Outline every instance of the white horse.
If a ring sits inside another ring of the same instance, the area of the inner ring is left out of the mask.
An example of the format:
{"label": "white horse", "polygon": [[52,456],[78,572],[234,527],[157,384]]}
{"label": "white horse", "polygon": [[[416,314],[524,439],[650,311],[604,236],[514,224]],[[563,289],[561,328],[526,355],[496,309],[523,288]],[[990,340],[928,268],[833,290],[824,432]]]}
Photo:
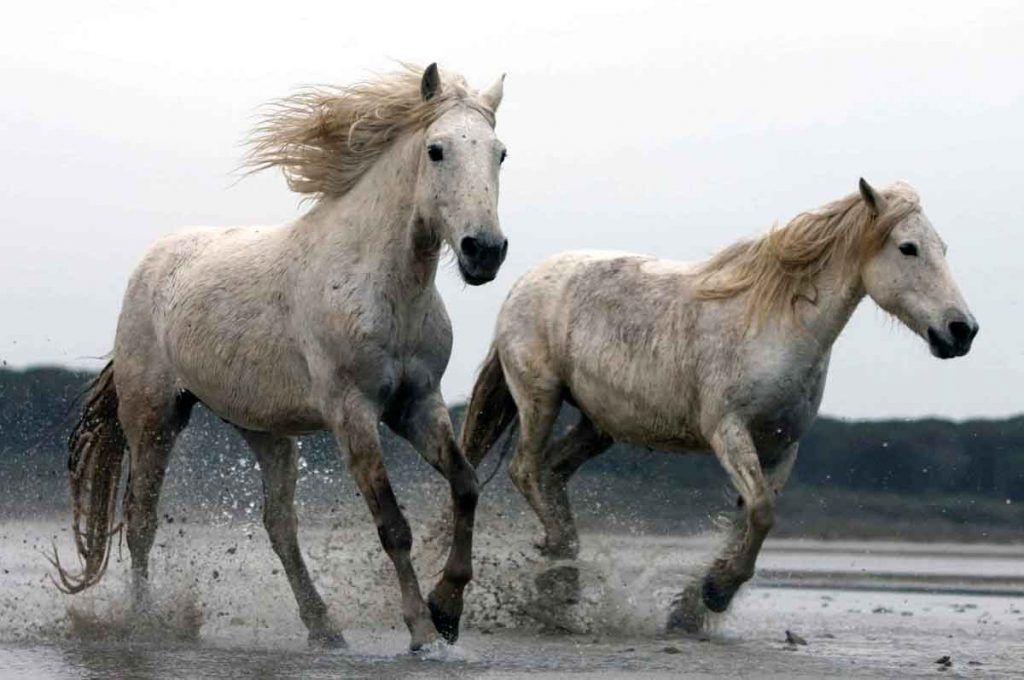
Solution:
{"label": "white horse", "polygon": [[[70,444],[75,538],[85,571],[74,576],[60,569],[63,588],[75,593],[99,581],[108,559],[124,450],[131,452],[123,517],[131,556],[134,606],[146,605],[149,554],[157,526],[158,497],[171,449],[197,400],[237,427],[255,454],[263,477],[265,526],[286,573],[312,642],[343,645],[343,637],[311,580],[298,546],[293,502],[297,473],[296,435],[329,428],[335,434],[397,572],[413,650],[442,637],[457,638],[464,588],[471,577],[471,544],[478,485],[474,470],[459,451],[439,385],[450,355],[453,330],[434,282],[442,244],[449,244],[465,282],[476,285],[493,280],[508,249],[497,216],[499,168],[506,151],[494,133],[495,115],[502,97],[502,78],[482,93],[470,90],[460,76],[439,73],[434,63],[423,72],[411,70],[351,87],[314,89],[277,102],[256,132],[250,162],[255,170],[280,166],[293,190],[315,197],[313,208],[293,223],[279,228],[198,229],[167,237],[150,249],[130,279],[119,320],[112,360],[97,378]],[[378,425],[382,420],[407,440],[450,482],[454,511],[452,546],[440,580],[425,603],[410,558],[412,537],[382,464]]]}
{"label": "white horse", "polygon": [[[477,466],[518,413],[519,438],[508,472],[539,518],[546,534],[541,551],[556,559],[574,559],[578,552],[578,538],[567,494],[567,481],[582,464],[618,441],[678,452],[712,449],[737,490],[745,516],[738,517],[728,542],[699,585],[691,586],[676,599],[667,626],[694,631],[707,611],[724,612],[740,585],[752,577],[757,553],[773,523],[775,499],[793,467],[799,441],[818,413],[832,345],[865,294],[927,341],[935,357],[948,358],[967,354],[978,328],[948,270],[944,244],[921,210],[916,194],[904,183],[877,192],[861,179],[859,192],[802,215],[759,239],[735,244],[700,265],[686,265],[638,255],[576,252],[555,256],[520,278],[500,311],[493,344],[475,385],[462,432],[463,452]],[[563,438],[548,441],[563,400],[579,408],[580,420]],[[569,602],[579,584],[571,567],[555,591],[567,590]]]}

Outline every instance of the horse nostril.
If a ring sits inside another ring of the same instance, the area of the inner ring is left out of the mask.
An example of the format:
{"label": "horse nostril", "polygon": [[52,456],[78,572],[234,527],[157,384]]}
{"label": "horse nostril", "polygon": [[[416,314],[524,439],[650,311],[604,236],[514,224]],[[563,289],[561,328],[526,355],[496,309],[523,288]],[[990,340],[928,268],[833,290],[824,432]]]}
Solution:
{"label": "horse nostril", "polygon": [[480,248],[479,242],[475,238],[467,236],[462,239],[460,246],[463,253],[470,258],[475,258],[479,252]]}
{"label": "horse nostril", "polygon": [[964,343],[970,341],[973,337],[976,331],[967,323],[963,321],[954,321],[949,323],[948,328],[950,334],[957,343]]}
{"label": "horse nostril", "polygon": [[485,236],[481,238],[466,236],[461,240],[460,245],[461,252],[467,262],[478,268],[486,270],[496,270],[502,263],[507,252],[508,242],[504,238],[500,241],[492,240]]}

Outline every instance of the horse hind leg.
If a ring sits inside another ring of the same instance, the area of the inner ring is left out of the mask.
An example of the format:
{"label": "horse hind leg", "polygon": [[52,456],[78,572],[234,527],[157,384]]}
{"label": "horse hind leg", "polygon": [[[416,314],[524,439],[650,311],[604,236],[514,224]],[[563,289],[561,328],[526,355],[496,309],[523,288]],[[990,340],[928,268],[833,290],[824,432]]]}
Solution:
{"label": "horse hind leg", "polygon": [[273,549],[281,562],[298,605],[300,618],[307,627],[310,643],[330,647],[344,647],[346,643],[340,629],[331,618],[324,602],[313,583],[301,553],[297,537],[297,519],[294,506],[294,498],[298,472],[298,451],[293,438],[239,429],[241,434],[256,456],[261,471],[264,501],[263,520]]}
{"label": "horse hind leg", "polygon": [[[545,537],[541,547],[542,553],[552,560],[576,560],[579,552],[579,539],[568,493],[568,483],[573,474],[587,461],[605,451],[612,443],[611,439],[597,430],[590,419],[581,413],[578,422],[563,436],[549,443],[540,458],[540,466],[535,476],[538,480],[539,504],[542,508],[538,513],[544,525]],[[579,602],[581,591],[579,568],[573,564],[563,564],[546,571],[537,578],[538,591],[550,602],[559,602],[570,605]]]}
{"label": "horse hind leg", "polygon": [[[542,524],[545,538],[538,546],[542,555],[553,561],[574,559],[578,552],[578,540],[566,490],[567,480],[578,466],[593,453],[589,424],[583,422],[561,439],[549,443],[551,433],[561,405],[561,390],[553,389],[547,392],[530,394],[515,400],[519,404],[520,433],[516,451],[509,465],[509,473],[515,485],[524,496]],[[574,564],[556,564],[538,574],[535,580],[538,597],[539,612],[554,628],[580,632],[579,623],[565,616],[564,606],[578,603],[580,596],[579,570]]]}
{"label": "horse hind leg", "polygon": [[136,389],[120,380],[118,390],[122,395],[119,406],[119,419],[125,432],[130,457],[129,472],[125,502],[125,520],[126,538],[132,563],[131,576],[132,608],[137,613],[143,613],[149,607],[149,555],[153,545],[158,524],[158,502],[167,467],[176,437],[187,423],[195,398],[189,393],[175,394],[172,390]]}
{"label": "horse hind leg", "polygon": [[587,461],[607,450],[612,445],[612,439],[597,430],[590,419],[581,412],[578,422],[562,437],[550,443],[542,456],[541,482],[540,487],[543,501],[547,508],[546,515],[549,519],[545,526],[545,534],[544,553],[556,558],[574,559],[578,556],[579,540],[568,494],[568,483],[573,474]]}
{"label": "horse hind leg", "polygon": [[[545,531],[545,541],[538,545],[543,555],[555,557],[548,552],[546,538],[550,533],[558,531],[557,520],[548,501],[544,486],[544,454],[561,405],[561,399],[558,390],[551,390],[541,394],[530,394],[523,398],[515,398],[519,408],[520,431],[515,451],[507,469],[513,483],[527,501],[539,519]],[[510,383],[514,395],[518,397],[515,385]]]}

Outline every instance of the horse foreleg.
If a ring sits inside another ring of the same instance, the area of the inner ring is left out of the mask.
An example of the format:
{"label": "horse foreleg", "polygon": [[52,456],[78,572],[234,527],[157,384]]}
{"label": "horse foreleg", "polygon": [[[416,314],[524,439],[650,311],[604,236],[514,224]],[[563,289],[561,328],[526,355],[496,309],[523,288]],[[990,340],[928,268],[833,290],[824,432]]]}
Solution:
{"label": "horse foreleg", "polygon": [[[753,576],[756,559],[762,543],[773,525],[776,487],[766,480],[751,435],[744,425],[727,418],[711,437],[711,445],[720,463],[728,474],[742,501],[743,516],[734,522],[731,533],[722,551],[714,560],[698,589],[690,587],[678,596],[668,619],[668,628],[696,632],[702,625],[704,613],[700,611],[701,600],[706,609],[716,613],[725,611],[741,585]],[[793,455],[788,455],[789,460],[780,459],[779,468],[787,473],[792,466]]]}
{"label": "horse foreleg", "polygon": [[703,580],[702,593],[704,603],[712,612],[721,612],[726,609],[740,586],[753,576],[757,554],[774,521],[774,490],[766,483],[757,452],[749,432],[743,425],[727,420],[712,437],[711,444],[719,460],[743,500],[744,519],[737,523],[735,532]]}
{"label": "horse foreleg", "polygon": [[427,461],[445,477],[450,485],[453,513],[452,539],[447,559],[440,579],[428,597],[428,605],[436,630],[450,643],[458,639],[465,585],[472,579],[472,547],[474,520],[478,497],[478,481],[474,468],[466,459],[456,443],[449,414],[439,393],[434,392],[427,397],[411,403],[404,413],[405,421],[393,423],[393,428],[413,445]]}
{"label": "horse foreleg", "polygon": [[294,497],[297,479],[298,452],[293,438],[244,430],[239,430],[256,456],[262,476],[263,496],[263,521],[273,549],[281,562],[298,605],[300,618],[308,629],[310,643],[331,647],[344,647],[345,641],[342,632],[329,615],[327,607],[313,583],[301,553],[297,537],[297,519],[294,506]]}
{"label": "horse foreleg", "polygon": [[403,618],[411,634],[411,647],[413,651],[437,640],[438,636],[421,593],[411,558],[412,534],[408,523],[401,511],[383,463],[377,425],[380,415],[360,400],[354,398],[345,408],[340,423],[335,429],[341,447],[347,451],[349,468],[374,520],[382,546],[394,565],[401,590]]}

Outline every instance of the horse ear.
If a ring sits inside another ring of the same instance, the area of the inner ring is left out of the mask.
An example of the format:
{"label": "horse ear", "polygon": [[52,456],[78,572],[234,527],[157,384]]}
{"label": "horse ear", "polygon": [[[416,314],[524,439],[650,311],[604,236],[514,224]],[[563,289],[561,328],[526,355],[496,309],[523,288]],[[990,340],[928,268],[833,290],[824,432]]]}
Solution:
{"label": "horse ear", "polygon": [[427,101],[434,97],[441,89],[441,82],[436,62],[430,64],[424,71],[421,82],[420,90],[423,100]]}
{"label": "horse ear", "polygon": [[496,112],[502,100],[503,94],[503,84],[506,74],[502,74],[499,78],[480,94],[480,98],[484,105],[492,112]]}
{"label": "horse ear", "polygon": [[862,176],[859,181],[859,187],[860,193],[865,202],[876,216],[882,213],[884,208],[884,200],[881,196]]}

